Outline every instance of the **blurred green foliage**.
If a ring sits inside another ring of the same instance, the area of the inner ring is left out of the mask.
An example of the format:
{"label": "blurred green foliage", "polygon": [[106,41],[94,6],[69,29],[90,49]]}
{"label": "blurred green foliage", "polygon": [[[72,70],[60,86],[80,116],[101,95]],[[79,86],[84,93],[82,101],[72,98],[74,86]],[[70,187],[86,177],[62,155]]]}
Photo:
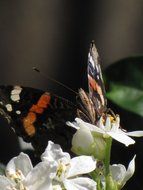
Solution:
{"label": "blurred green foliage", "polygon": [[105,79],[107,86],[107,98],[108,98],[113,102],[122,108],[123,108],[136,114],[143,117],[143,56],[135,56],[137,57],[132,57],[121,60],[111,65],[106,69],[105,74]]}

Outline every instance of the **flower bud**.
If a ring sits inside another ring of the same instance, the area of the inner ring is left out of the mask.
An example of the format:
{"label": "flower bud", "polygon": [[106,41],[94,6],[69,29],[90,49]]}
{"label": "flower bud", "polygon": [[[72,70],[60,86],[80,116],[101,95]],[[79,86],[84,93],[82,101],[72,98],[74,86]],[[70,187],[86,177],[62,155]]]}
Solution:
{"label": "flower bud", "polygon": [[87,127],[81,126],[74,135],[72,141],[72,151],[78,155],[93,155],[96,159],[103,160],[105,155],[105,148],[106,144],[103,138],[96,133],[92,133]]}
{"label": "flower bud", "polygon": [[111,175],[109,174],[106,178],[106,189],[109,190],[119,190],[116,183],[113,179]]}

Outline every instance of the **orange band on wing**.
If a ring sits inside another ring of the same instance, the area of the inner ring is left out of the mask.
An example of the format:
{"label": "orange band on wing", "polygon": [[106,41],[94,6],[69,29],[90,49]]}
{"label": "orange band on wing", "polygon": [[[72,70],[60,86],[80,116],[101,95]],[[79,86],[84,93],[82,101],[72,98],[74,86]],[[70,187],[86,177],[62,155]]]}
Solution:
{"label": "orange band on wing", "polygon": [[32,112],[29,112],[27,116],[23,119],[23,124],[25,131],[28,135],[29,136],[33,136],[34,135],[36,131],[34,125],[33,124],[36,120],[36,114]]}
{"label": "orange band on wing", "polygon": [[51,98],[51,96],[47,94],[43,94],[40,98],[37,104],[38,106],[43,108],[47,108],[48,104],[49,105]]}
{"label": "orange band on wing", "polygon": [[51,99],[50,95],[46,94],[43,94],[38,101],[36,105],[32,105],[32,107],[30,109],[31,112],[39,113],[39,114],[43,113],[45,107],[46,109],[50,103],[50,99]]}
{"label": "orange band on wing", "polygon": [[50,95],[46,93],[47,94],[43,94],[38,101],[37,104],[33,104],[29,111],[28,115],[23,119],[23,124],[25,131],[28,136],[34,136],[36,132],[35,125],[34,127],[34,123],[36,120],[36,116],[37,118],[36,114],[42,114],[45,108],[46,109],[50,103],[51,97]]}
{"label": "orange band on wing", "polygon": [[105,103],[103,95],[102,90],[101,88],[95,80],[96,79],[93,79],[89,74],[88,77],[89,84],[91,88],[92,89],[98,93],[102,102],[103,106]]}

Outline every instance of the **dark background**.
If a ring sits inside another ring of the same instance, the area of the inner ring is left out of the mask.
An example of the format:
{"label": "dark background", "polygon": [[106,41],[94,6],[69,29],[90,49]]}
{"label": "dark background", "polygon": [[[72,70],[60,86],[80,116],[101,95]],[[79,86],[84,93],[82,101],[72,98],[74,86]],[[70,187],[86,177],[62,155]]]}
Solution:
{"label": "dark background", "polygon": [[[100,0],[92,0],[86,1],[80,0],[76,1],[58,0],[23,0],[12,1],[4,0],[0,0],[0,84],[17,84],[39,88],[51,91],[61,96],[64,96],[72,100],[74,95],[43,77],[32,71],[32,66],[37,66],[45,75],[50,76],[62,82],[77,91],[79,87],[87,88],[86,79],[86,72],[87,54],[91,40],[95,40],[102,62],[102,67],[104,68],[115,61],[128,56],[143,53],[143,47],[142,39],[143,29],[143,25],[142,21],[143,17],[143,0],[110,0],[106,1]],[[19,151],[17,139],[2,119],[0,133],[3,138],[0,138],[1,161],[6,162]],[[129,153],[127,151],[125,155]]]}

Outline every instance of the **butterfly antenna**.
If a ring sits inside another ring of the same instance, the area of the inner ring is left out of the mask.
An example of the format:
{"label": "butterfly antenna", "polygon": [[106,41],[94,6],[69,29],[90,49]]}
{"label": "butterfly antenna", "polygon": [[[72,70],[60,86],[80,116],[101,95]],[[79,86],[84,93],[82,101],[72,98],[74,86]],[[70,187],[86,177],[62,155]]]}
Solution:
{"label": "butterfly antenna", "polygon": [[64,87],[65,88],[73,93],[77,95],[78,93],[75,91],[71,89],[71,88],[64,84],[51,77],[46,75],[42,72],[36,67],[33,67],[33,70],[42,75],[43,77],[44,75],[44,79],[45,78],[52,81],[57,84]]}

